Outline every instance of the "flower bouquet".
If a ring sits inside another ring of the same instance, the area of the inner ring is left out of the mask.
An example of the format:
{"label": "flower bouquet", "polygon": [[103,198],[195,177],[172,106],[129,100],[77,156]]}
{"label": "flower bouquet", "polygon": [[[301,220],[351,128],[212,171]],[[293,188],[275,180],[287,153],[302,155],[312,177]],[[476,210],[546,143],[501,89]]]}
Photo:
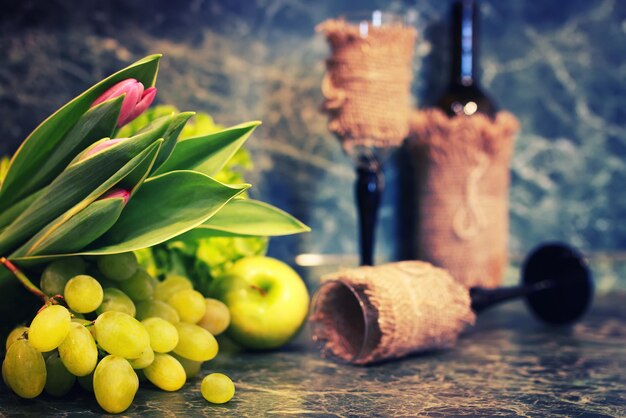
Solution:
{"label": "flower bouquet", "polygon": [[[178,139],[193,112],[168,112],[125,137],[123,127],[143,113],[156,97],[155,83],[160,55],[151,55],[101,81],[56,111],[26,138],[8,164],[0,188],[0,264],[0,289],[4,301],[0,306],[0,322],[4,331],[22,322],[29,325],[16,328],[7,338],[2,373],[6,384],[21,397],[34,398],[44,390],[53,395],[66,394],[76,380],[93,390],[99,404],[110,413],[121,412],[130,406],[138,387],[138,372],[162,390],[178,390],[201,364],[217,355],[217,343],[210,333],[196,324],[205,313],[204,298],[186,278],[173,277],[160,283],[139,267],[133,252],[173,240],[183,242],[212,237],[284,235],[309,231],[306,226],[288,214],[268,204],[244,197],[249,184],[226,184],[213,178],[261,122],[250,122],[204,134]],[[231,390],[219,375],[207,382]],[[39,286],[28,278],[43,272]],[[206,399],[227,399],[213,394]]]}

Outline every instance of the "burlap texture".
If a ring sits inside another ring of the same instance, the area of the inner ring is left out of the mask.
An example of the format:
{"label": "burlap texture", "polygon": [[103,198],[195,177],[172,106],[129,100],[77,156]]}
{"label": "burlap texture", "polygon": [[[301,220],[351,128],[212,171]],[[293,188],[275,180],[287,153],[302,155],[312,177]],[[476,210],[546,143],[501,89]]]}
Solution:
{"label": "burlap texture", "polygon": [[519,124],[516,118],[508,112],[499,112],[494,121],[481,113],[470,117],[459,116],[450,118],[438,109],[414,111],[411,118],[411,132],[408,143],[412,151],[417,180],[416,188],[417,246],[416,258],[428,261],[449,271],[458,280],[466,286],[496,287],[501,284],[508,261],[508,217],[509,165]]}
{"label": "burlap texture", "polygon": [[416,33],[415,29],[399,24],[384,25],[379,27],[369,26],[365,35],[358,25],[348,23],[344,20],[327,20],[316,27],[318,32],[324,33],[331,47],[331,56],[326,62],[327,71],[322,83],[322,92],[326,99],[322,107],[329,116],[328,128],[341,139],[344,149],[348,152],[355,146],[374,146],[378,147],[397,146],[406,138],[409,131],[409,120],[411,109],[411,100],[410,87],[412,79],[412,62]]}
{"label": "burlap texture", "polygon": [[[310,319],[313,331],[313,338],[325,352],[344,361],[362,365],[405,356],[417,352],[449,348],[455,345],[459,333],[468,325],[474,324],[475,316],[470,307],[471,303],[468,290],[452,278],[449,273],[426,262],[414,261],[404,261],[372,267],[366,266],[342,271],[322,277],[323,282],[316,294]],[[336,297],[340,288],[337,283],[345,284],[356,291],[364,313],[349,309],[350,300]],[[362,314],[368,318],[366,328],[362,327]],[[345,333],[358,334],[349,336]]]}

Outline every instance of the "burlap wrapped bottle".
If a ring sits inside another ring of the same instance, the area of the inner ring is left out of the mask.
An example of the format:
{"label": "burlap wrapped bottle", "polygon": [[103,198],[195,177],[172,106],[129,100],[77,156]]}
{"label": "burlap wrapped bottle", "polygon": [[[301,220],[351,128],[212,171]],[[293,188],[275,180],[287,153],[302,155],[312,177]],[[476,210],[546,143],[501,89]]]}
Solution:
{"label": "burlap wrapped bottle", "polygon": [[324,355],[353,364],[363,365],[402,357],[412,353],[450,348],[455,345],[458,336],[465,327],[474,323],[475,319],[468,290],[452,278],[449,273],[428,263],[417,261],[405,261],[372,267],[366,266],[341,271],[322,277],[322,284],[314,296],[310,318],[313,338]]}
{"label": "burlap wrapped bottle", "polygon": [[412,154],[416,179],[415,202],[416,230],[416,258],[430,262],[449,271],[455,278],[468,287],[478,286],[495,287],[501,284],[508,261],[508,197],[510,177],[509,167],[519,123],[513,115],[507,112],[499,112],[493,120],[484,115],[449,117],[437,109],[415,110],[411,119],[411,132],[408,144]]}

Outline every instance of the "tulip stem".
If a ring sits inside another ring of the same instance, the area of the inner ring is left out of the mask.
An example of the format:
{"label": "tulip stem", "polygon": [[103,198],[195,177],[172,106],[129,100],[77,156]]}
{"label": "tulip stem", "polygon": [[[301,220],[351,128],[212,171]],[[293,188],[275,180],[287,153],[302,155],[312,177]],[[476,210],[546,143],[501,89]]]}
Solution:
{"label": "tulip stem", "polygon": [[12,273],[28,291],[39,297],[44,303],[48,301],[47,295],[40,290],[37,286],[35,286],[21,270],[5,257],[0,257],[0,263]]}

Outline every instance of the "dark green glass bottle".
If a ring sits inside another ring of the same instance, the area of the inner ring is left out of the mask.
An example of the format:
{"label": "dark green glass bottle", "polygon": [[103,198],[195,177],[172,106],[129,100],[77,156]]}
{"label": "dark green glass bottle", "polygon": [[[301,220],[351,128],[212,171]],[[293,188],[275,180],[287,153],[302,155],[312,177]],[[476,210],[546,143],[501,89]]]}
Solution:
{"label": "dark green glass bottle", "polygon": [[498,110],[494,102],[484,90],[479,86],[478,77],[479,70],[478,45],[479,36],[478,31],[478,3],[474,0],[458,0],[453,3],[451,13],[451,44],[452,48],[451,71],[451,80],[445,92],[439,100],[436,105],[450,116],[463,115],[470,116],[477,113],[482,113],[493,118]]}

